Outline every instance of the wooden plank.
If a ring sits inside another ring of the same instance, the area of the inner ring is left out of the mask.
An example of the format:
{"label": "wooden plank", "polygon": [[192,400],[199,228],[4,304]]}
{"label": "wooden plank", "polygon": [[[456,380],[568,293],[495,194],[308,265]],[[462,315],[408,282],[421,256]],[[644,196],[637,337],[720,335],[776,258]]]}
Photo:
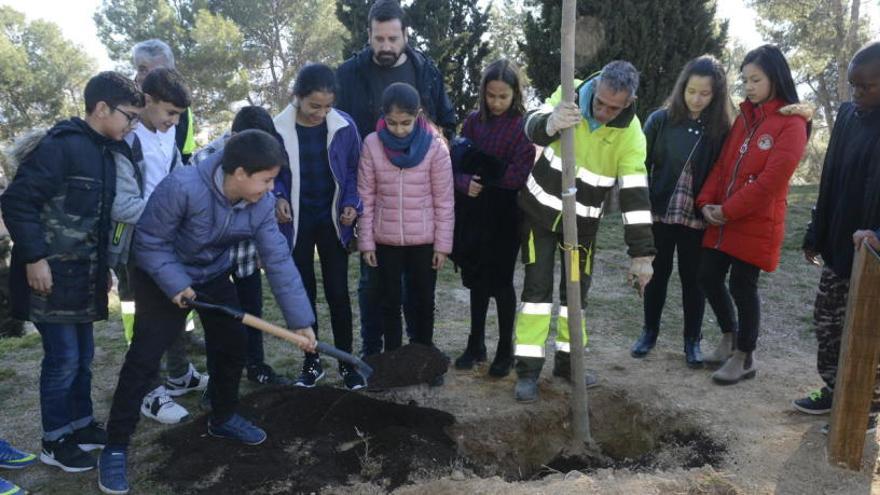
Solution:
{"label": "wooden plank", "polygon": [[880,278],[880,256],[865,244],[856,251],[851,277],[834,394],[828,441],[828,454],[830,464],[860,471],[866,433],[866,429],[880,353]]}

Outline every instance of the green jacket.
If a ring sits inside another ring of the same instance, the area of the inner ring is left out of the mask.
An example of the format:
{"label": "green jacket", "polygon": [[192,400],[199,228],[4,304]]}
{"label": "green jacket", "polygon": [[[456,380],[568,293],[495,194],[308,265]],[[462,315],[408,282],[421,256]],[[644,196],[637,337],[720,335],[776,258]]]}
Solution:
{"label": "green jacket", "polygon": [[[633,104],[612,121],[591,131],[585,118],[575,127],[575,157],[577,169],[576,187],[578,235],[580,239],[594,240],[607,193],[618,183],[620,188],[620,204],[625,227],[625,242],[629,246],[628,254],[633,257],[649,256],[655,253],[651,229],[652,221],[645,164],[646,142]],[[525,132],[531,141],[544,148],[520,195],[520,206],[536,223],[556,232],[562,232],[562,165],[559,133],[549,137],[546,131],[547,121],[553,109],[561,100],[561,87],[539,109],[530,112],[525,122]],[[574,81],[578,88],[590,82]],[[588,97],[592,98],[592,92],[586,87]]]}

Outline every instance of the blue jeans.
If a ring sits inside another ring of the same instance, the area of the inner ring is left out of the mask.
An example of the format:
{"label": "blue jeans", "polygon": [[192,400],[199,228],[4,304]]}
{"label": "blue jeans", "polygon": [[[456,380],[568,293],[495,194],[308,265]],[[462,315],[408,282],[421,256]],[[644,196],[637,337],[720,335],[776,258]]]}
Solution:
{"label": "blue jeans", "polygon": [[[361,324],[362,354],[366,356],[380,353],[383,349],[382,312],[380,305],[382,290],[380,285],[378,269],[371,267],[360,258],[360,276],[358,290],[358,299]],[[410,342],[415,338],[414,329],[417,328],[418,310],[416,298],[409,297],[408,273],[404,271],[401,278],[403,312],[406,325],[406,332]],[[436,286],[436,276],[431,283]],[[434,307],[429,309],[433,313]],[[435,287],[431,287],[433,292]]]}
{"label": "blue jeans", "polygon": [[70,324],[54,323],[36,323],[36,327],[41,335],[44,352],[42,363],[40,381],[40,391],[43,437],[46,441],[53,441],[76,430],[89,425],[93,420],[93,409],[91,397],[91,385],[92,375],[90,367],[94,356],[93,323]]}

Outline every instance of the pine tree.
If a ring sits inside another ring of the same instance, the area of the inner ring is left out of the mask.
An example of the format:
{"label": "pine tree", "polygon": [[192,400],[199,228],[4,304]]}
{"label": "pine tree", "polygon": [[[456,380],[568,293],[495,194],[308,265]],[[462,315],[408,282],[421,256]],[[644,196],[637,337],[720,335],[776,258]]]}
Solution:
{"label": "pine tree", "polygon": [[[721,57],[727,36],[727,22],[719,24],[715,22],[715,0],[619,0],[614,2],[593,0],[578,0],[578,49],[576,77],[586,78],[611,60],[624,59],[634,64],[641,74],[638,111],[640,119],[660,106],[672,87],[678,74],[689,59],[707,53]],[[539,11],[539,16],[529,15],[526,20],[524,49],[528,63],[528,74],[539,96],[548,97],[559,84],[559,45],[560,9],[558,0],[530,0],[530,5]]]}
{"label": "pine tree", "polygon": [[353,54],[358,52],[364,47],[367,42],[368,21],[367,21],[370,8],[375,0],[336,0],[336,16],[350,34],[348,43],[344,46],[342,56],[343,60],[348,58]]}

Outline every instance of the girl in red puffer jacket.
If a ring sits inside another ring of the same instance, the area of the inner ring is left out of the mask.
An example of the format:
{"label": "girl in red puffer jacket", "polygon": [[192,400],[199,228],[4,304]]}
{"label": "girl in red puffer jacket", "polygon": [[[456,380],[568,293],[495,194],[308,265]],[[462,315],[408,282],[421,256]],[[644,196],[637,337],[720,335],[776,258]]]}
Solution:
{"label": "girl in red puffer jacket", "polygon": [[[703,361],[725,364],[711,376],[716,383],[730,384],[755,376],[756,368],[753,355],[759,330],[760,310],[757,283],[760,271],[774,271],[778,265],[783,237],[788,183],[804,152],[810,127],[811,109],[800,104],[789,66],[780,50],[773,45],[764,45],[749,52],[740,66],[747,99],[740,106],[741,112],[727,137],[720,156],[699,195],[696,202],[709,226],[704,236],[700,270],[700,283],[723,331],[720,347]],[[730,291],[724,284],[729,270],[730,274]]]}
{"label": "girl in red puffer jacket", "polygon": [[401,347],[402,325],[400,316],[401,294],[401,272],[408,274],[408,294],[417,310],[413,342],[432,346],[434,314],[434,287],[437,274],[452,249],[454,220],[452,168],[448,148],[422,114],[419,94],[411,85],[396,82],[385,90],[382,101],[383,117],[379,120],[376,131],[364,140],[358,174],[358,192],[362,200],[363,212],[358,225],[358,247],[369,266],[378,267],[381,294],[382,328],[386,352]]}

